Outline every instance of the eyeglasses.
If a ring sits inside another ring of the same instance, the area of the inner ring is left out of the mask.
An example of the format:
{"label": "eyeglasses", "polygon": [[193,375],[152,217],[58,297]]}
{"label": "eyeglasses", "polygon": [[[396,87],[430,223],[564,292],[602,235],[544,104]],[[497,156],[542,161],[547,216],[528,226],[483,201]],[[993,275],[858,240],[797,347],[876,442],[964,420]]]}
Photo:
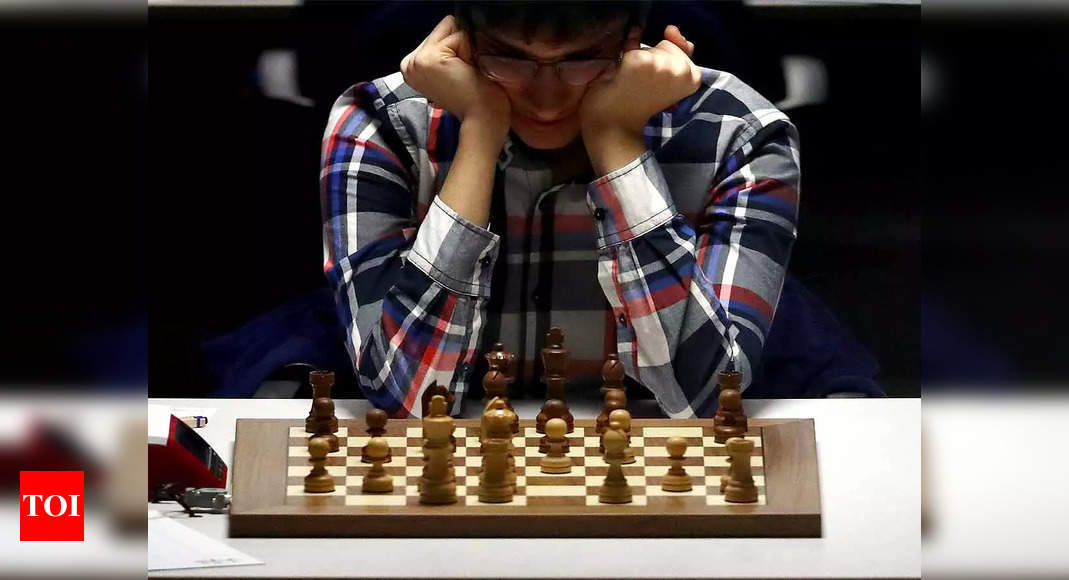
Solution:
{"label": "eyeglasses", "polygon": [[542,66],[553,67],[558,79],[567,84],[574,86],[582,86],[590,83],[612,68],[616,67],[621,63],[631,23],[630,17],[625,24],[623,37],[617,56],[613,58],[604,57],[585,59],[565,59],[553,61],[508,57],[485,53],[475,49],[474,59],[478,68],[489,78],[502,84],[513,85],[523,85],[533,80]]}
{"label": "eyeglasses", "polygon": [[475,61],[481,71],[488,77],[500,83],[514,85],[526,84],[535,78],[540,68],[544,66],[553,67],[558,78],[564,83],[575,86],[582,86],[592,82],[608,70],[618,65],[623,57],[546,61],[540,61],[487,54],[477,54]]}

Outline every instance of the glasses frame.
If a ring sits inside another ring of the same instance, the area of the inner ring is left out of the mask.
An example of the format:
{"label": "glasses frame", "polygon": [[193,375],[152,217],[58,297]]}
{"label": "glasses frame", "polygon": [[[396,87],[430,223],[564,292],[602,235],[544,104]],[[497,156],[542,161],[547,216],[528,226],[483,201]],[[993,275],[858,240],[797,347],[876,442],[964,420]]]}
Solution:
{"label": "glasses frame", "polygon": [[[613,66],[618,67],[622,61],[624,51],[630,32],[633,18],[629,17],[625,24],[623,38],[616,58],[605,57],[597,58],[562,59],[550,60],[510,57],[481,51],[475,44],[476,33],[472,29],[471,34],[473,49],[472,57],[477,69],[486,77],[502,84],[521,86],[529,83],[536,78],[542,67],[552,66],[556,79],[570,86],[584,86],[589,84],[599,77],[585,83],[575,84],[565,82],[561,74],[560,64],[570,62],[611,61]],[[535,68],[531,77],[525,81],[515,82],[504,81],[490,74],[480,62],[482,56],[491,56],[535,63]]]}

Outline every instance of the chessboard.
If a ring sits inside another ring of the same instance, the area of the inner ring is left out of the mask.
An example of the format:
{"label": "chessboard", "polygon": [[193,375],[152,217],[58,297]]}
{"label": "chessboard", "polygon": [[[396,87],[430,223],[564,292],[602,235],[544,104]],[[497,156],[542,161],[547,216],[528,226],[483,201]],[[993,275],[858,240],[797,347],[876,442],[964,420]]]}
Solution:
{"label": "chessboard", "polygon": [[[334,493],[306,493],[302,481],[310,469],[304,420],[238,419],[236,435],[229,534],[234,537],[713,537],[820,537],[821,519],[814,430],[812,419],[750,419],[746,437],[756,444],[751,464],[759,495],[757,503],[735,504],[726,502],[719,488],[720,476],[728,471],[725,445],[714,442],[712,419],[633,419],[630,444],[637,460],[622,467],[634,497],[629,504],[599,504],[597,491],[609,468],[602,458],[593,420],[576,420],[573,432],[568,435],[573,466],[570,474],[546,475],[539,468],[538,434],[532,420],[521,420],[519,434],[515,435],[516,494],[510,503],[497,504],[480,503],[477,496],[479,462],[479,420],[457,420],[455,462],[458,502],[450,505],[420,505],[417,484],[423,464],[420,420],[390,420],[384,436],[392,451],[392,460],[384,466],[394,479],[394,491],[387,494],[362,494],[361,481],[371,464],[361,462],[361,448],[368,441],[363,420],[339,420],[339,451],[329,454],[326,468],[336,481]],[[694,484],[690,492],[662,491],[659,481],[670,465],[665,447],[668,437],[684,437],[688,443],[684,465]]]}

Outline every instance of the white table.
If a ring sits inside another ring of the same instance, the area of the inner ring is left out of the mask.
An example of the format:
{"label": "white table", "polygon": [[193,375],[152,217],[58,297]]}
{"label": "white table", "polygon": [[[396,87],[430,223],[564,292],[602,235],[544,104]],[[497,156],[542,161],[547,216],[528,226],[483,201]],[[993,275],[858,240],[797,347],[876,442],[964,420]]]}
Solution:
{"label": "white table", "polygon": [[[694,577],[717,576],[748,577],[915,577],[921,574],[920,499],[921,399],[839,399],[831,400],[746,400],[748,416],[762,418],[811,418],[815,420],[823,517],[823,538],[597,539],[507,539],[227,538],[226,515],[213,515],[193,519],[174,512],[177,521],[264,561],[266,565],[152,572],[152,577],[305,577],[360,576],[383,577]],[[149,399],[149,403],[185,407],[216,408],[207,426],[197,430],[231,466],[236,418],[304,418],[311,401],[296,399]],[[335,400],[338,418],[362,417],[367,408],[364,400]],[[598,405],[572,403],[572,412],[578,417],[594,417]],[[537,402],[522,400],[516,409],[522,417],[534,417]],[[635,416],[653,416],[653,409],[639,405],[631,407]],[[158,503],[150,508],[172,510],[177,506]],[[464,415],[479,412],[475,405],[468,405]]]}

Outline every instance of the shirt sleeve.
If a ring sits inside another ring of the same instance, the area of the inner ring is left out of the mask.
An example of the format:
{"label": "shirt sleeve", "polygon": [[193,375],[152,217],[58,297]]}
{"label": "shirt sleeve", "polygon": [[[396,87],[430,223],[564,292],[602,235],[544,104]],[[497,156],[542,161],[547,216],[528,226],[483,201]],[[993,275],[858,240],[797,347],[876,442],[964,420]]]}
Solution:
{"label": "shirt sleeve", "polygon": [[498,236],[460,216],[436,196],[420,221],[416,215],[418,185],[402,160],[409,159],[385,111],[378,111],[370,104],[382,102],[373,83],[361,83],[348,90],[333,107],[324,137],[320,175],[326,276],[333,290],[359,385],[371,403],[396,417],[419,416],[422,392],[436,381],[456,394],[451,414],[459,413],[472,369],[498,247]]}
{"label": "shirt sleeve", "polygon": [[779,112],[780,118],[748,132],[748,137],[723,160],[706,193],[708,201],[695,229],[676,209],[657,158],[649,151],[624,167],[590,183],[587,200],[594,214],[599,246],[599,281],[617,320],[617,348],[630,376],[650,387],[665,412],[674,417],[709,416],[716,410],[716,375],[732,357],[747,386],[758,363],[774,315],[796,231],[800,171],[796,128]]}

